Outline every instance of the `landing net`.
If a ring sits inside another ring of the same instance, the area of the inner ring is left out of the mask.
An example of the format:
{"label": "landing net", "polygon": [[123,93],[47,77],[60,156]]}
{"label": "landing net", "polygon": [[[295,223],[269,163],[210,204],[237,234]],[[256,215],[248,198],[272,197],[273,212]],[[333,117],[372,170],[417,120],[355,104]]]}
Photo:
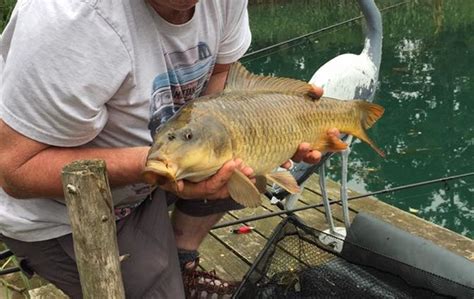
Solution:
{"label": "landing net", "polygon": [[[435,292],[431,289],[439,289],[444,283],[457,284],[438,276],[387,258],[385,262],[393,269],[403,268],[404,273],[412,273],[416,272],[432,284],[433,288],[416,287],[402,277],[387,271],[382,271],[373,267],[358,265],[343,258],[344,250],[353,250],[368,251],[352,244],[344,243],[343,255],[333,253],[330,247],[321,243],[320,238],[329,235],[305,225],[295,216],[290,216],[280,223],[248,273],[233,298],[451,298],[447,295]],[[461,293],[467,296],[474,295],[474,290],[466,286],[455,285],[462,289]],[[369,253],[375,257],[384,258],[373,252]]]}

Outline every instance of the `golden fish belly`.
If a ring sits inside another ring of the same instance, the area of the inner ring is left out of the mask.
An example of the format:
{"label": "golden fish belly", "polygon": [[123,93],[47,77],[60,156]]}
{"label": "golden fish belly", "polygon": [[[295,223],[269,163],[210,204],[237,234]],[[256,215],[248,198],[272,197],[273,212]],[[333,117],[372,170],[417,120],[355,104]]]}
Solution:
{"label": "golden fish belly", "polygon": [[222,121],[231,137],[234,157],[243,159],[245,163],[253,168],[256,174],[266,174],[292,156],[301,142],[307,142],[314,145],[325,136],[328,129],[336,127],[343,133],[351,133],[355,127],[360,126],[360,114],[356,106],[350,101],[344,101],[326,98],[318,100],[313,100],[303,96],[278,93],[266,93],[254,94],[243,92],[234,92],[201,102],[194,108],[203,109]]}

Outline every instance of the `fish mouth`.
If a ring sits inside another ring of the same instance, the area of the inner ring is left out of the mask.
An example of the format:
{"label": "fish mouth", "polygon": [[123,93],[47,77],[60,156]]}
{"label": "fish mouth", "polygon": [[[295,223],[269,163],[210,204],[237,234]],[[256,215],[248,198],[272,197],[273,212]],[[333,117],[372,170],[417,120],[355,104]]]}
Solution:
{"label": "fish mouth", "polygon": [[167,161],[163,160],[157,160],[153,159],[147,161],[144,169],[142,175],[146,183],[153,185],[162,185],[169,181],[176,182],[176,178],[177,168],[171,163]]}

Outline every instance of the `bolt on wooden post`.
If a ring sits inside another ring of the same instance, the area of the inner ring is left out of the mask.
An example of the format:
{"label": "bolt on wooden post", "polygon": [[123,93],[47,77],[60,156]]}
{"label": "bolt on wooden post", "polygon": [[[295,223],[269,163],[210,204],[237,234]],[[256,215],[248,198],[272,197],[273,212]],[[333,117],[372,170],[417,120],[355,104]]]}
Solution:
{"label": "bolt on wooden post", "polygon": [[113,213],[113,203],[107,175],[105,162],[101,160],[82,160],[73,162],[64,167],[62,173],[62,180],[65,199],[71,223],[75,254],[84,298],[125,298],[122,278],[120,268],[119,256],[116,233],[115,219]]}

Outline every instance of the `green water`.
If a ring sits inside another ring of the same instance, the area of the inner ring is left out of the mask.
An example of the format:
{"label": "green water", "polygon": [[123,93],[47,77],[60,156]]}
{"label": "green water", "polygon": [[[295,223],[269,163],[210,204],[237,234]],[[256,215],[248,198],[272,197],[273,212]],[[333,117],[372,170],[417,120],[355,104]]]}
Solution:
{"label": "green water", "polygon": [[[366,144],[354,143],[350,161],[350,188],[363,193],[458,174],[474,172],[474,0],[427,0],[411,2],[383,12],[384,41],[379,88],[374,100],[385,107],[387,113],[368,133],[387,154],[385,159],[378,157]],[[253,38],[252,51],[359,15],[358,6],[351,1],[316,1],[275,1],[271,4],[254,4],[249,7]],[[361,52],[363,36],[360,22],[354,22],[289,45],[246,58],[244,62],[253,72],[298,78],[308,80],[321,65],[339,54],[348,52],[357,53]],[[462,179],[377,196],[381,200],[407,211],[415,211],[418,216],[469,237],[474,238],[474,177]],[[336,158],[331,160],[330,175],[337,180],[340,161]],[[376,1],[380,8],[385,7],[400,1]]]}

